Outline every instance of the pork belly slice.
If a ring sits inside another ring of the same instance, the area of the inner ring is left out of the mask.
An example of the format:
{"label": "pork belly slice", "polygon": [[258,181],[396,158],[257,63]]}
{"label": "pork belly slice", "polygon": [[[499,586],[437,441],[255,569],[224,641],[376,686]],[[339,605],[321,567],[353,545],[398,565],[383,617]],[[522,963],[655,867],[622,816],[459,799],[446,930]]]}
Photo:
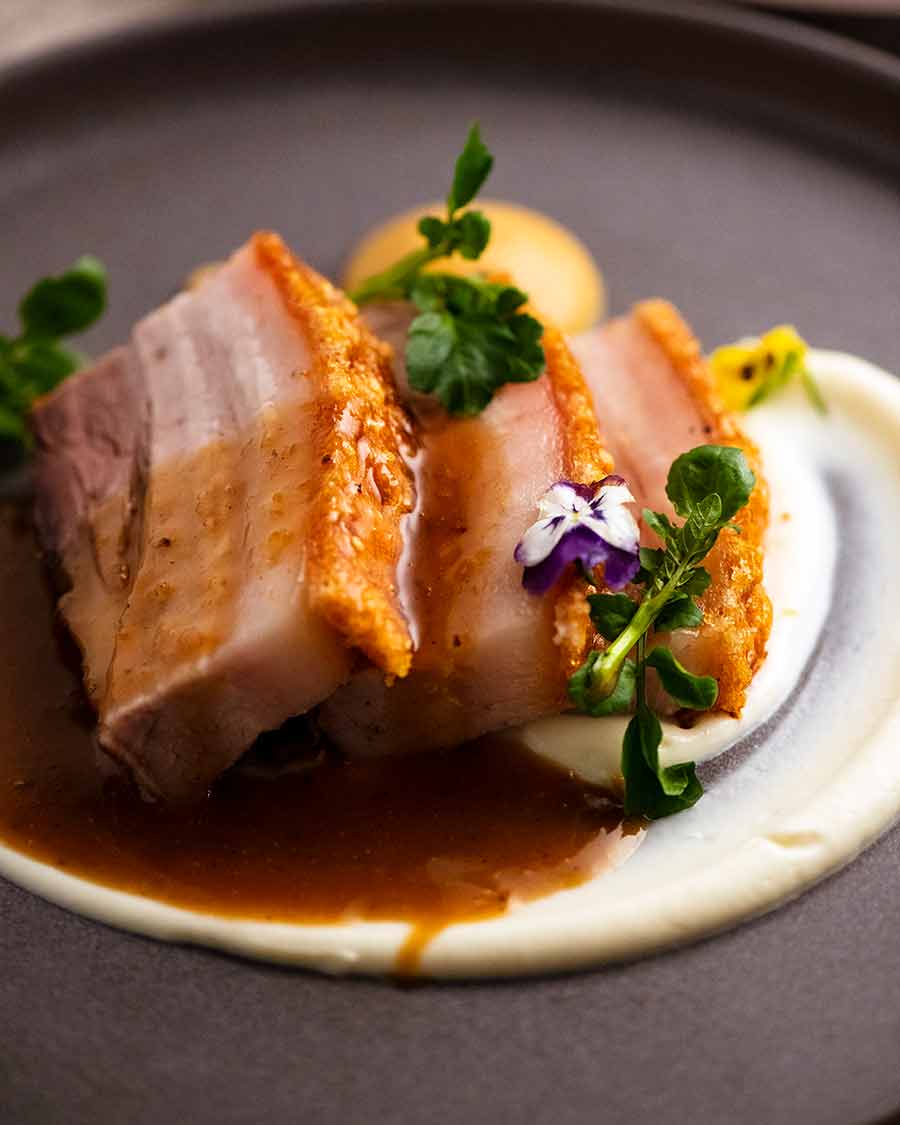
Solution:
{"label": "pork belly slice", "polygon": [[181,295],[137,325],[130,342],[43,400],[35,411],[38,492],[37,521],[46,546],[58,557],[71,585],[60,606],[83,651],[86,683],[99,713],[99,744],[130,768],[148,794],[175,799],[200,793],[264,731],[316,705],[349,677],[358,648],[385,674],[402,677],[409,668],[413,643],[396,588],[396,567],[402,547],[401,519],[413,506],[409,421],[396,401],[387,354],[336,289],[292,256],[276,235],[259,234],[196,290]]}
{"label": "pork belly slice", "polygon": [[[537,598],[522,589],[522,568],[514,562],[513,551],[525,528],[534,520],[539,498],[559,478],[589,483],[606,475],[612,464],[601,443],[589,393],[560,334],[549,326],[543,335],[548,369],[536,382],[504,386],[479,417],[450,420],[431,402],[409,392],[401,362],[394,363],[398,382],[421,427],[418,467],[418,505],[411,519],[410,543],[401,574],[410,617],[417,631],[417,649],[409,677],[391,684],[375,670],[362,671],[332,696],[319,711],[320,724],[340,749],[355,755],[395,753],[452,746],[490,731],[560,711],[565,705],[567,676],[583,657],[591,638],[584,594],[567,583],[553,596]],[[366,313],[375,331],[395,345],[400,357],[411,313],[405,306],[386,306]]]}
{"label": "pork belly slice", "polygon": [[103,695],[115,638],[112,623],[122,615],[139,558],[150,421],[140,371],[128,348],[116,348],[89,370],[71,376],[36,408],[32,421],[38,444],[34,467],[37,501],[35,517],[39,539],[65,567],[56,577],[69,589],[59,601],[64,615],[82,648],[84,681],[88,696],[97,707]]}
{"label": "pork belly slice", "polygon": [[[717,709],[738,717],[744,705],[747,688],[765,656],[772,615],[771,604],[763,586],[763,537],[768,518],[768,492],[758,451],[722,404],[693,333],[672,305],[659,299],[638,304],[631,313],[571,342],[593,396],[604,435],[618,471],[626,478],[639,504],[675,516],[664,489],[670,463],[680,454],[700,444],[720,444],[741,447],[758,479],[747,507],[735,518],[743,533],[723,532],[705,563],[713,581],[701,600],[705,618],[701,627],[660,638],[693,673],[713,675],[720,682]],[[661,710],[672,705],[657,690],[655,702]],[[648,545],[660,545],[646,528],[642,540]]]}

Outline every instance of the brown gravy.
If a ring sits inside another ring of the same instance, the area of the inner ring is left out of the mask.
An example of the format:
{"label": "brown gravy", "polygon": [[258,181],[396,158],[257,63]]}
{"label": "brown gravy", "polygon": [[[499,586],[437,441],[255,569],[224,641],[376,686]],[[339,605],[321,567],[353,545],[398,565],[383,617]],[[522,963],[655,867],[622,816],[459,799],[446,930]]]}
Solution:
{"label": "brown gravy", "polygon": [[448,923],[499,915],[513,898],[525,899],[578,883],[631,851],[638,839],[636,826],[623,826],[619,813],[582,782],[499,738],[447,752],[355,763],[327,758],[314,768],[267,777],[244,768],[229,772],[202,804],[176,809],[144,802],[127,782],[100,769],[77,676],[61,657],[52,604],[25,518],[6,507],[0,516],[0,841],[37,859],[98,882],[199,911],[268,920],[320,923],[354,919],[405,920],[414,925],[397,969],[411,970],[427,939]]}

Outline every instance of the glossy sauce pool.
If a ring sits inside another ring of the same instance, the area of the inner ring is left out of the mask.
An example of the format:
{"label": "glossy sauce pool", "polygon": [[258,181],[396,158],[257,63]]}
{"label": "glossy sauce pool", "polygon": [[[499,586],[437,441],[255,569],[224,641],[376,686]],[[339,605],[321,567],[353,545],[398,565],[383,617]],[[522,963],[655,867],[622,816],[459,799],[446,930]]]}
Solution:
{"label": "glossy sauce pool", "polygon": [[277,773],[242,768],[230,772],[200,805],[174,809],[143,801],[127,783],[101,769],[73,662],[64,660],[60,633],[30,531],[22,514],[4,507],[0,521],[0,841],[43,862],[101,883],[201,912],[265,920],[321,923],[360,919],[409,921],[413,928],[396,968],[411,972],[427,939],[449,923],[487,918],[504,912],[511,901],[528,899],[577,884],[630,853],[641,836],[636,826],[627,825],[599,791],[505,739],[486,740],[454,751],[352,763],[326,757],[317,767]]}

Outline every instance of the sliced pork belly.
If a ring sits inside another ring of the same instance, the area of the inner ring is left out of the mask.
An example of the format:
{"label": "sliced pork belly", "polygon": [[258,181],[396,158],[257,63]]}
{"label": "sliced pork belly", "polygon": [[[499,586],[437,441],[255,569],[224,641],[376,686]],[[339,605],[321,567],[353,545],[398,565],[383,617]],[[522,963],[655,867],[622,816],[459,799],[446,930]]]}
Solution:
{"label": "sliced pork belly", "polygon": [[35,459],[36,521],[40,539],[64,563],[67,574],[60,576],[71,587],[61,600],[62,611],[83,649],[85,688],[95,707],[102,698],[115,642],[115,624],[123,613],[139,562],[149,439],[149,406],[140,369],[129,348],[116,348],[90,370],[73,375],[39,405],[32,420],[39,448]]}
{"label": "sliced pork belly", "polygon": [[[420,423],[422,445],[418,463],[418,500],[402,577],[409,616],[417,629],[417,649],[409,677],[391,684],[376,670],[360,672],[320,708],[320,723],[336,745],[353,754],[381,754],[452,746],[486,732],[558,711],[565,706],[566,677],[585,652],[590,636],[583,592],[576,597],[568,586],[553,597],[536,598],[522,590],[522,568],[513,561],[513,550],[524,529],[533,522],[539,497],[559,478],[591,482],[607,474],[611,463],[601,444],[587,388],[560,335],[549,327],[543,336],[548,370],[537,382],[504,386],[484,412],[472,419],[450,420],[429,401],[409,393],[400,361],[395,364],[399,384]],[[374,329],[401,353],[411,313],[404,306],[388,306],[367,314]]]}
{"label": "sliced pork belly", "polygon": [[131,768],[147,792],[172,799],[201,792],[264,731],[318,704],[350,675],[357,647],[385,674],[402,676],[411,664],[412,638],[398,599],[395,570],[402,546],[400,519],[412,508],[411,439],[407,418],[395,400],[387,355],[339,292],[292,256],[275,235],[258,235],[212,277],[139,323],[130,342],[38,404],[33,422],[38,442],[38,526],[71,582],[61,608],[83,651],[86,679],[100,717],[99,743]]}
{"label": "sliced pork belly", "polygon": [[[723,532],[705,564],[714,579],[701,600],[705,617],[701,627],[661,638],[693,673],[713,675],[720,682],[717,709],[739,716],[751,678],[763,660],[771,624],[771,606],[764,589],[762,540],[768,517],[768,494],[757,449],[722,405],[693,333],[670,304],[657,300],[641,303],[629,314],[575,340],[572,345],[593,395],[604,436],[619,472],[626,477],[639,505],[675,515],[664,492],[669,465],[678,455],[695,446],[708,443],[737,446],[743,449],[758,479],[748,506],[736,517],[743,534]],[[648,545],[659,545],[647,530],[643,538]]]}

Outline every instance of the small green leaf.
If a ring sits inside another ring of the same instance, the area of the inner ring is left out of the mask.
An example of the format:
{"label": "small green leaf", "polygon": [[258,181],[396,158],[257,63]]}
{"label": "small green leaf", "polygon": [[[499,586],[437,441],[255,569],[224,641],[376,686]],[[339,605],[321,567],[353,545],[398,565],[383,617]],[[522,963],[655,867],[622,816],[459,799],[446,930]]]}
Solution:
{"label": "small green leaf", "polygon": [[692,597],[698,597],[702,595],[709,586],[712,580],[710,573],[703,567],[698,566],[689,571],[687,575],[679,585],[679,590],[684,593]]}
{"label": "small green leaf", "polygon": [[459,332],[460,322],[447,312],[424,314],[413,321],[407,338],[406,361],[410,384],[415,391],[436,394],[448,412],[455,415],[472,416],[481,412],[493,396],[495,384],[486,352]]}
{"label": "small green leaf", "polygon": [[651,576],[655,575],[662,565],[665,553],[662,549],[641,547],[639,550],[639,557],[642,570]]}
{"label": "small green leaf", "polygon": [[471,127],[463,150],[457,160],[452,186],[447,198],[448,211],[451,217],[461,208],[467,205],[478,193],[493,167],[493,156],[482,142],[477,123]]}
{"label": "small green leaf", "polygon": [[668,648],[660,646],[654,648],[647,656],[645,662],[647,666],[656,669],[664,689],[680,706],[696,710],[707,710],[714,705],[718,696],[718,683],[712,676],[697,676],[692,674],[679,662]]}
{"label": "small green leaf", "polygon": [[532,316],[514,312],[525,296],[513,287],[490,284],[476,279],[443,274],[424,274],[415,281],[411,296],[424,315],[413,320],[407,341],[406,358],[410,385],[419,392],[436,394],[450,414],[468,416],[481,412],[504,383],[530,381],[539,377],[544,367],[544,355],[540,340],[544,329]]}
{"label": "small green leaf", "polygon": [[477,125],[472,127],[455,167],[453,183],[447,199],[447,220],[427,215],[417,226],[427,245],[408,254],[387,269],[361,282],[349,295],[358,305],[377,300],[411,299],[422,315],[413,320],[407,339],[406,360],[411,388],[436,395],[449,414],[472,416],[484,409],[503,384],[537,380],[545,367],[542,324],[521,310],[528,296],[513,286],[492,283],[479,278],[424,272],[431,263],[457,252],[471,261],[481,257],[492,233],[489,219],[479,211],[458,212],[473,200],[493,167],[493,157],[482,142]]}
{"label": "small green leaf", "polygon": [[680,812],[696,803],[703,791],[692,763],[683,763],[664,769],[659,764],[659,749],[662,739],[662,731],[658,719],[648,708],[640,708],[627,727],[623,742],[621,768],[625,783],[625,800],[624,809],[626,816],[644,816],[650,819],[658,819]]}
{"label": "small green leaf", "polygon": [[595,700],[591,694],[594,666],[603,655],[600,651],[592,651],[585,662],[568,680],[568,692],[570,700],[578,710],[593,717],[601,717],[626,712],[631,708],[634,699],[636,668],[632,660],[625,660],[620,671],[616,685],[611,694],[600,700]]}
{"label": "small green leaf", "polygon": [[740,449],[727,446],[706,445],[695,448],[675,459],[670,469],[665,491],[679,516],[688,519],[699,504],[708,503],[713,495],[718,496],[720,505],[719,521],[726,524],[746,504],[755,484],[755,477]]}
{"label": "small green leaf", "polygon": [[651,530],[665,543],[675,531],[670,521],[666,515],[644,507],[642,514],[644,521]]}
{"label": "small green leaf", "polygon": [[594,594],[587,597],[590,608],[590,618],[598,633],[608,641],[614,641],[631,620],[637,609],[637,603],[624,594]]}
{"label": "small green leaf", "polygon": [[418,231],[427,241],[429,248],[433,249],[440,245],[446,238],[448,225],[440,219],[434,216],[425,216],[419,222],[417,227]]}
{"label": "small green leaf", "polygon": [[410,380],[416,389],[430,394],[437,385],[442,365],[446,362],[456,343],[454,320],[447,312],[424,312],[413,320],[409,330],[406,348],[406,361],[410,374]]}
{"label": "small green leaf", "polygon": [[10,354],[11,361],[23,392],[31,400],[53,389],[64,379],[81,365],[81,356],[58,343],[47,340],[26,338],[15,345]]}
{"label": "small green leaf", "polygon": [[458,233],[458,240],[457,247],[461,255],[468,260],[474,260],[479,258],[486,248],[490,239],[491,231],[490,221],[479,211],[468,211],[462,215],[455,225]]}
{"label": "small green leaf", "polygon": [[516,314],[506,321],[516,345],[507,354],[507,382],[528,382],[537,379],[544,370],[545,356],[541,342],[543,335],[543,327],[539,321],[527,314]]}
{"label": "small green leaf", "polygon": [[446,307],[446,296],[441,275],[437,275],[425,273],[418,276],[410,287],[409,298],[416,307],[422,312],[430,312],[442,310]]}
{"label": "small green leaf", "polygon": [[703,622],[703,612],[690,596],[684,595],[676,595],[669,600],[657,616],[654,622],[654,629],[658,632],[672,632],[676,630],[697,628]]}
{"label": "small green leaf", "polygon": [[723,504],[721,498],[718,493],[714,492],[699,501],[689,515],[688,520],[694,520],[698,528],[705,529],[718,526],[722,520]]}
{"label": "small green leaf", "polygon": [[69,271],[57,277],[44,278],[33,287],[20,304],[19,313],[26,336],[54,339],[83,331],[99,318],[106,306],[106,274],[101,262],[90,256],[82,256]]}
{"label": "small green leaf", "polygon": [[10,452],[20,456],[32,443],[25,418],[38,397],[51,391],[66,377],[83,365],[84,356],[60,342],[62,337],[85,329],[102,313],[106,302],[106,277],[104,267],[94,257],[84,256],[60,277],[42,279],[33,286],[20,303],[19,311],[24,331],[15,339],[0,334],[0,467],[7,468],[10,464]]}
{"label": "small green leaf", "polygon": [[[511,317],[528,299],[525,293],[514,286],[507,285],[499,288],[496,294],[495,303],[497,315],[503,318]],[[537,338],[539,339],[543,329],[537,321],[530,317],[523,317],[523,322],[527,321],[532,328],[536,324],[538,329]]]}

